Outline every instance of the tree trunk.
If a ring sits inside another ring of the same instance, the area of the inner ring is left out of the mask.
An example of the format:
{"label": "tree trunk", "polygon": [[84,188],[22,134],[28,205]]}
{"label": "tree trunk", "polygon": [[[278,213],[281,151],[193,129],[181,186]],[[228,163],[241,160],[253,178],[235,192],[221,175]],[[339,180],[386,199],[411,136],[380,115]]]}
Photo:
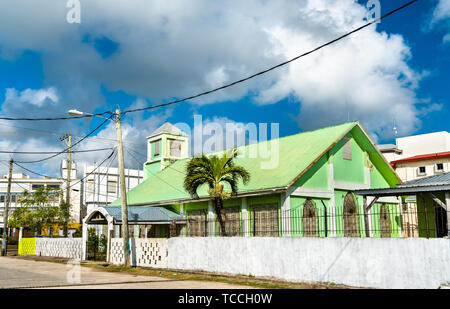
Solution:
{"label": "tree trunk", "polygon": [[226,220],[225,208],[224,210],[223,206],[223,202],[221,198],[220,197],[216,197],[214,200],[215,204],[215,210],[216,214],[220,227],[220,231],[221,231],[220,235],[224,237],[228,236],[226,234],[225,222]]}

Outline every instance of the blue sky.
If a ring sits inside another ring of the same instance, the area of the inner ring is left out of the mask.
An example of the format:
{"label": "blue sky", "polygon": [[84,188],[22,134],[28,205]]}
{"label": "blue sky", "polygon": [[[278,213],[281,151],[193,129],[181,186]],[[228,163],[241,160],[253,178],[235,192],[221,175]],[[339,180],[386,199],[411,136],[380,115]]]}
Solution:
{"label": "blue sky", "polygon": [[[89,112],[98,112],[157,104],[204,91],[264,69],[332,39],[362,24],[366,1],[274,1],[269,4],[260,0],[230,1],[225,5],[209,0],[194,0],[188,8],[182,1],[174,0],[168,5],[161,1],[146,1],[134,0],[124,3],[103,0],[81,1],[81,24],[68,24],[65,19],[68,10],[62,1],[44,0],[38,4],[19,1],[0,4],[0,115],[14,117],[43,117],[64,115],[68,109],[75,108]],[[199,114],[207,121],[254,123],[280,123],[280,136],[358,119],[378,143],[392,143],[394,138],[393,127],[395,122],[400,136],[438,131],[449,131],[450,107],[450,93],[447,86],[450,72],[450,0],[428,1],[422,0],[368,29],[310,57],[303,58],[297,63],[233,88],[198,100],[159,110],[131,115],[124,119],[124,135],[130,148],[145,154],[145,137],[165,121],[193,124],[193,114]],[[76,136],[81,136],[97,125],[100,120],[88,120],[50,123],[0,122],[0,148],[16,150],[60,150],[63,146],[55,136],[69,131]],[[113,144],[114,127],[110,125],[98,134],[102,139],[91,139],[79,149],[99,148],[100,144]],[[403,4],[406,0],[381,0],[381,14],[385,13]],[[77,159],[81,162],[99,162],[106,153],[80,155]],[[55,174],[59,165],[51,161],[33,168]],[[140,167],[131,159],[126,163],[130,167]]]}

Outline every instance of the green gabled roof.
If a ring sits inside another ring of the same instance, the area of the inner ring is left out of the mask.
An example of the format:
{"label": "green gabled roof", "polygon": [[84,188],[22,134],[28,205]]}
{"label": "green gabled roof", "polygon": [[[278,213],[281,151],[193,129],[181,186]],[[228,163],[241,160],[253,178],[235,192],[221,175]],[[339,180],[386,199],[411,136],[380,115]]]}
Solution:
{"label": "green gabled roof", "polygon": [[[274,169],[261,169],[261,164],[270,161],[260,155],[255,158],[251,158],[247,155],[241,158],[235,158],[235,164],[244,166],[249,172],[251,176],[250,182],[245,186],[241,183],[239,187],[239,193],[244,192],[286,187],[303,171],[309,166],[334,143],[357,124],[353,122],[340,125],[302,133],[268,141],[262,142],[252,145],[257,147],[259,153],[259,149],[269,150],[278,143],[279,150],[278,167]],[[127,193],[127,205],[139,205],[190,198],[189,194],[183,188],[185,166],[189,158],[175,162],[163,170],[153,175]],[[250,144],[238,148],[239,153],[249,153]],[[207,188],[205,186],[199,190],[199,196],[207,197]],[[120,199],[115,201],[110,205],[120,205]]]}
{"label": "green gabled roof", "polygon": [[[238,147],[238,153],[247,155],[235,159],[235,163],[245,167],[251,175],[251,180],[247,185],[239,184],[239,193],[285,188],[291,185],[305,172],[312,166],[352,129],[360,126],[357,121],[297,134],[255,144]],[[185,166],[189,158],[175,162],[163,170],[153,175],[127,193],[127,205],[134,205],[157,204],[177,200],[187,200],[192,198],[183,188]],[[249,148],[256,145],[259,155],[259,149],[268,150],[275,146],[278,142],[279,151],[278,166],[273,169],[261,169],[262,164],[270,159],[260,155],[255,158],[249,157]],[[200,197],[208,197],[207,186],[202,186],[198,192]],[[111,205],[120,205],[121,200],[114,201]],[[368,139],[368,144],[374,145]],[[381,158],[384,163],[388,164]]]}

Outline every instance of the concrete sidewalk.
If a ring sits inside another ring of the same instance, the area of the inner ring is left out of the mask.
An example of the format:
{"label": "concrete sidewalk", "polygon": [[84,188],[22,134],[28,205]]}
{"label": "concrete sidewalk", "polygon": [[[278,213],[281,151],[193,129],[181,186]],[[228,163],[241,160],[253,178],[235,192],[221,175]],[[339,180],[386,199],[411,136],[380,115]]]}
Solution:
{"label": "concrete sidewalk", "polygon": [[[250,287],[217,282],[205,281],[192,281],[174,280],[157,277],[143,276],[139,276],[130,274],[105,272],[86,267],[78,267],[73,265],[29,260],[11,257],[0,257],[0,288],[58,288],[93,289],[97,288],[102,289],[238,289],[249,289]],[[78,273],[81,281],[72,283],[67,279],[75,278]]]}

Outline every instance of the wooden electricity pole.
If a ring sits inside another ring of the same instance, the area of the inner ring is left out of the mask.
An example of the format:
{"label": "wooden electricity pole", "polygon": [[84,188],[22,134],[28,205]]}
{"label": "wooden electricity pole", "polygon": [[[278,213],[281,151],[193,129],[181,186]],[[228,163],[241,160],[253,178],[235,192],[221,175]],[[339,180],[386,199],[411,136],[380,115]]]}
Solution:
{"label": "wooden electricity pole", "polygon": [[125,180],[124,165],[123,147],[121,125],[121,116],[120,111],[118,108],[115,112],[115,121],[117,134],[118,154],[119,175],[121,195],[122,211],[122,232],[124,255],[124,262],[125,266],[129,266],[129,243],[128,239],[129,235],[128,228],[128,222],[127,201]]}
{"label": "wooden electricity pole", "polygon": [[13,159],[11,158],[9,163],[9,167],[8,182],[6,199],[5,203],[4,220],[4,229],[2,239],[2,256],[6,256],[7,254],[7,244],[8,220],[8,216],[10,199],[11,183],[12,179]]}
{"label": "wooden electricity pole", "polygon": [[65,205],[63,210],[64,212],[64,222],[63,231],[64,237],[67,237],[68,233],[68,224],[67,219],[68,215],[70,212],[70,207],[71,203],[70,194],[71,188],[70,190],[71,174],[71,149],[72,145],[71,140],[71,134],[65,134],[64,136],[59,139],[62,141],[67,139],[68,143],[68,147],[67,170],[66,175],[67,173],[66,190],[66,200]]}

